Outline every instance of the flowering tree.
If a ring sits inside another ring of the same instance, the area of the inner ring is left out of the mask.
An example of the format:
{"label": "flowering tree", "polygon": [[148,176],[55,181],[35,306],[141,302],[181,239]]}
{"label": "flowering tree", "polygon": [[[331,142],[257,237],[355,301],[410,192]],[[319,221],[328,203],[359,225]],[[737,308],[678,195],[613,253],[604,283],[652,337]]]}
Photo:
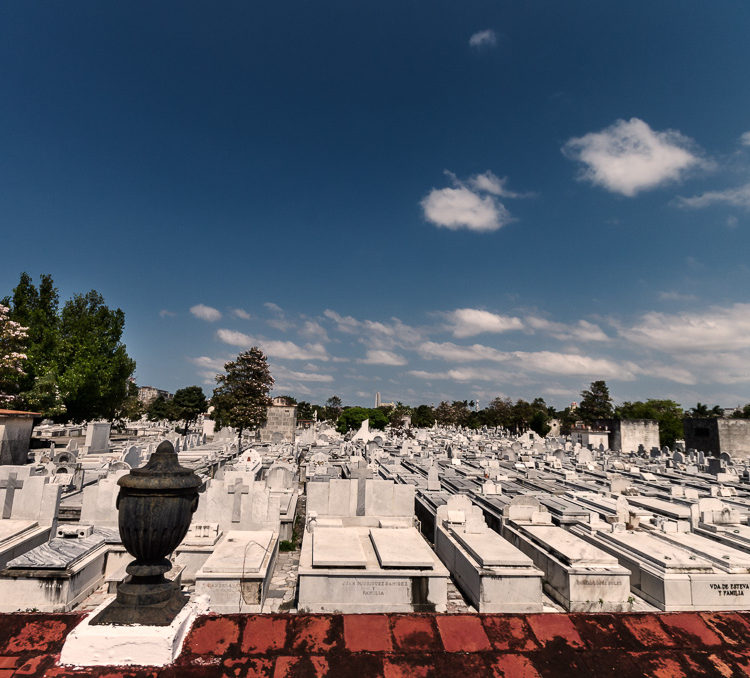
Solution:
{"label": "flowering tree", "polygon": [[0,304],[0,404],[6,404],[13,400],[13,393],[19,379],[24,376],[23,363],[27,358],[25,351],[27,335],[27,328],[9,318],[9,307]]}

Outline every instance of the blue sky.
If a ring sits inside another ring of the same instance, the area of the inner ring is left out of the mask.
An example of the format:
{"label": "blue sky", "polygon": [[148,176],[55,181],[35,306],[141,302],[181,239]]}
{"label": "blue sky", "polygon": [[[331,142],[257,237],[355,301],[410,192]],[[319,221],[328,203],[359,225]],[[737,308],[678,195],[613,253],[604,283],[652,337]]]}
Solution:
{"label": "blue sky", "polygon": [[12,2],[0,6],[0,295],[11,291],[21,271],[52,274],[64,297],[93,288],[126,312],[126,343],[137,364],[137,382],[170,389],[197,383],[207,387],[223,362],[256,342],[268,353],[279,391],[319,403],[336,392],[349,404],[370,404],[375,394],[416,405],[448,399],[534,398],[564,406],[594,379],[605,378],[616,401],[669,396],[690,407],[698,400],[730,406],[750,401],[750,39],[750,9],[745,2],[533,2],[402,0],[395,2],[168,3]]}

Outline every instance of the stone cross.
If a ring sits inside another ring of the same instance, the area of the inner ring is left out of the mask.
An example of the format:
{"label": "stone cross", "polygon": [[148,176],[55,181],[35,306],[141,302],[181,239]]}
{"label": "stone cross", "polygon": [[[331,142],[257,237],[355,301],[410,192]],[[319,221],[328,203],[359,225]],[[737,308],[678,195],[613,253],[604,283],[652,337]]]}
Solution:
{"label": "stone cross", "polygon": [[241,478],[236,478],[234,485],[227,488],[227,492],[234,495],[233,509],[232,514],[232,523],[239,523],[241,519],[241,494],[248,494],[250,489],[248,485],[244,485]]}
{"label": "stone cross", "polygon": [[17,480],[17,472],[10,472],[7,479],[0,481],[0,489],[5,489],[6,491],[2,517],[2,519],[9,519],[11,516],[15,490],[23,487],[23,481]]}

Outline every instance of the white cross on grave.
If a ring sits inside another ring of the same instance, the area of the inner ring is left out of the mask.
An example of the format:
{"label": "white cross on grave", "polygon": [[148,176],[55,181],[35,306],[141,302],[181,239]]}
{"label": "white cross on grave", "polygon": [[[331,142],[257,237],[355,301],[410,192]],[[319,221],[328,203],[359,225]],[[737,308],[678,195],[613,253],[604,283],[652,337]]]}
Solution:
{"label": "white cross on grave", "polygon": [[15,490],[23,487],[23,481],[17,480],[17,472],[12,472],[8,474],[8,478],[0,481],[0,489],[5,489],[6,491],[2,517],[2,519],[9,519],[11,516]]}
{"label": "white cross on grave", "polygon": [[249,486],[242,484],[242,478],[236,478],[234,485],[227,488],[227,492],[234,495],[233,509],[232,514],[232,523],[239,523],[241,519],[241,494],[249,494]]}

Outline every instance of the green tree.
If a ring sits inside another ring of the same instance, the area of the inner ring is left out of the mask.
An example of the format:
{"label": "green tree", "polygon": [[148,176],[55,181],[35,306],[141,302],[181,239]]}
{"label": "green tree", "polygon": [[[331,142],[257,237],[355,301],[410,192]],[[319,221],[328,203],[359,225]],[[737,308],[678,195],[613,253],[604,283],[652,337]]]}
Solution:
{"label": "green tree", "polygon": [[387,418],[391,426],[395,428],[401,428],[403,425],[403,419],[406,417],[411,416],[412,412],[411,408],[398,401],[395,407],[390,410],[386,415]]}
{"label": "green tree", "polygon": [[577,411],[579,419],[584,421],[590,423],[598,419],[605,419],[613,417],[613,410],[612,401],[605,381],[599,380],[591,383],[589,389],[581,392],[581,401]]}
{"label": "green tree", "polygon": [[414,427],[429,428],[433,426],[435,422],[435,415],[432,407],[425,404],[417,406],[412,415],[412,424]]}
{"label": "green tree", "polygon": [[484,422],[487,426],[494,427],[499,427],[510,428],[512,420],[512,414],[513,406],[512,401],[508,398],[497,397],[493,399],[484,411]]}
{"label": "green tree", "polygon": [[145,410],[141,401],[138,396],[138,388],[133,380],[128,380],[127,395],[116,415],[115,419],[120,422],[125,421],[136,421],[143,415]]}
{"label": "green tree", "polygon": [[309,402],[305,401],[300,401],[297,405],[297,416],[298,420],[312,420],[314,413],[314,408]]}
{"label": "green tree", "polygon": [[64,305],[60,319],[60,343],[57,355],[58,381],[67,412],[65,417],[76,421],[99,418],[113,419],[127,396],[128,380],[135,370],[135,363],[127,354],[125,345],[121,341],[124,324],[124,313],[121,309],[112,310],[107,307],[101,294],[93,290],[84,295],[76,295]]}
{"label": "green tree", "polygon": [[690,409],[689,414],[691,417],[700,418],[717,418],[723,416],[723,410],[718,404],[710,408],[705,404],[698,402],[695,407]]}
{"label": "green tree", "polygon": [[447,426],[455,424],[455,413],[450,404],[446,401],[441,401],[434,412],[435,419],[439,426]]}
{"label": "green tree", "polygon": [[77,295],[66,303],[60,313],[58,292],[50,275],[42,275],[37,289],[28,273],[23,273],[8,302],[12,319],[28,326],[28,351],[24,367],[26,374],[19,385],[17,404],[22,407],[37,409],[47,416],[59,421],[116,417],[127,397],[127,381],[135,369],[135,364],[128,356],[121,340],[125,315],[120,309],[110,310],[99,293],[92,291],[85,295]]}
{"label": "green tree", "polygon": [[341,433],[345,433],[350,430],[359,428],[364,420],[369,419],[369,428],[383,430],[388,423],[388,420],[385,414],[379,409],[373,408],[350,407],[343,410],[338,419],[337,430]]}
{"label": "green tree", "polygon": [[735,419],[745,419],[750,418],[750,403],[743,407],[738,409],[729,417]]}
{"label": "green tree", "polygon": [[578,417],[578,412],[577,408],[566,407],[562,410],[560,410],[555,413],[555,417],[560,421],[560,431],[562,435],[569,435],[574,424]]}
{"label": "green tree", "polygon": [[551,427],[548,423],[549,419],[549,415],[540,410],[536,410],[532,415],[529,424],[529,428],[539,435],[541,437],[545,437],[551,429]]}
{"label": "green tree", "polygon": [[267,417],[267,409],[272,403],[269,393],[274,383],[264,354],[257,346],[239,354],[236,360],[227,362],[224,366],[226,373],[216,376],[217,386],[213,393],[211,403],[214,407],[213,417],[218,426],[231,426],[237,428],[241,439],[243,430],[256,430],[265,424]]}
{"label": "green tree", "polygon": [[199,386],[189,386],[176,391],[172,400],[172,404],[178,419],[184,421],[184,433],[187,434],[191,423],[196,420],[199,415],[207,412],[208,404],[203,389]]}
{"label": "green tree", "polygon": [[342,411],[342,401],[340,397],[336,395],[332,395],[326,402],[325,407],[325,419],[335,422],[337,421]]}
{"label": "green tree", "polygon": [[167,399],[160,395],[149,404],[146,411],[147,417],[150,421],[177,421],[179,418],[171,399]]}
{"label": "green tree", "polygon": [[664,400],[651,399],[644,401],[626,402],[616,408],[615,417],[622,419],[652,419],[659,422],[660,444],[673,447],[676,440],[682,439],[684,435],[683,422],[683,409],[679,404],[671,400]]}

